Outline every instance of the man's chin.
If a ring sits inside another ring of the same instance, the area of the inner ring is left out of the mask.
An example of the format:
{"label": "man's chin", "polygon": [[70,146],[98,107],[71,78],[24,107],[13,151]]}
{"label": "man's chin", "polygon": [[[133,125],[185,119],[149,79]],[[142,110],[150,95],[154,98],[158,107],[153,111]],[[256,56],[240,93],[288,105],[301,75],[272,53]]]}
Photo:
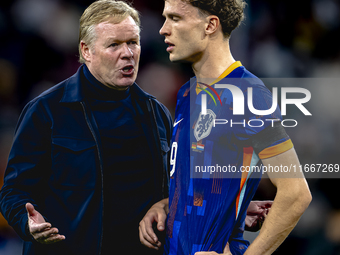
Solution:
{"label": "man's chin", "polygon": [[173,63],[181,63],[192,64],[192,61],[190,61],[183,57],[177,56],[173,54],[170,53],[169,56],[169,60]]}
{"label": "man's chin", "polygon": [[174,56],[175,55],[170,54],[169,56],[169,60],[174,63],[190,63],[190,61],[188,61],[182,58]]}
{"label": "man's chin", "polygon": [[109,87],[116,90],[125,90],[129,87],[132,86],[135,81],[135,79],[131,78],[124,78],[124,80],[122,80],[113,85],[112,84],[110,85],[106,85]]}
{"label": "man's chin", "polygon": [[135,75],[132,77],[125,77],[123,78],[119,81],[117,86],[120,87],[124,87],[126,88],[132,85],[135,81],[136,80],[136,76]]}

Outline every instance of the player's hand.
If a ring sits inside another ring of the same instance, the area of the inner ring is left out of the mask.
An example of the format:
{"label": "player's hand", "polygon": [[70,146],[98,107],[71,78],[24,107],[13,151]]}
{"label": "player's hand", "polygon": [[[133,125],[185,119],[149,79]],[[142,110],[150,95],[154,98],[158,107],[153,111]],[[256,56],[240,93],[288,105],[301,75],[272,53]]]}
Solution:
{"label": "player's hand", "polygon": [[139,234],[141,243],[146,246],[150,248],[158,250],[161,246],[162,245],[154,231],[153,227],[153,223],[157,223],[157,230],[160,231],[164,231],[165,229],[165,222],[167,217],[168,211],[168,199],[163,199],[151,207],[139,224]]}
{"label": "player's hand", "polygon": [[[193,255],[217,255],[220,254],[213,251],[209,252],[197,252]],[[231,253],[229,248],[229,244],[228,242],[224,249],[222,254],[220,255],[232,255],[232,253]]]}
{"label": "player's hand", "polygon": [[65,239],[65,236],[58,234],[59,230],[51,225],[50,223],[46,222],[42,215],[37,211],[35,210],[33,205],[31,203],[27,203],[26,205],[26,209],[28,214],[28,224],[29,230],[34,239],[38,242],[44,244],[49,244],[61,241]]}
{"label": "player's hand", "polygon": [[249,205],[247,210],[247,214],[245,220],[245,230],[249,231],[254,232],[258,231],[261,228],[264,221],[272,205],[273,201],[251,201]]}

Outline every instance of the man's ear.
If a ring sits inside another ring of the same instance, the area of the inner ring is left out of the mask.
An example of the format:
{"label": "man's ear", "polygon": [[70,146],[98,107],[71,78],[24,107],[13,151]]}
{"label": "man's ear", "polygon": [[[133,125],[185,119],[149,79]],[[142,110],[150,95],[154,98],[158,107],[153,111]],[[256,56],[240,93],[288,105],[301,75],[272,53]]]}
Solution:
{"label": "man's ear", "polygon": [[83,57],[86,61],[90,61],[91,59],[90,47],[83,41],[80,42],[81,52]]}
{"label": "man's ear", "polygon": [[220,26],[220,22],[218,17],[214,15],[210,15],[205,19],[207,19],[206,34],[209,35],[213,34],[218,30]]}

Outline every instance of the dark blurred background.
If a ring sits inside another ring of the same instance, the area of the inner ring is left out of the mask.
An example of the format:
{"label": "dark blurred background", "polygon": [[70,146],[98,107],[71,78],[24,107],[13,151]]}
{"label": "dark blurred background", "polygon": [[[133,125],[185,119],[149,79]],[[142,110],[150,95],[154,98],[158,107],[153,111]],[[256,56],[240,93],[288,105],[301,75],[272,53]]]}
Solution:
{"label": "dark blurred background", "polygon": [[[0,7],[0,186],[1,186],[16,123],[23,106],[30,100],[43,91],[75,73],[79,66],[78,59],[78,21],[85,8],[94,1],[87,0],[0,0]],[[234,58],[241,61],[246,68],[261,78],[340,78],[340,2],[336,0],[281,0],[277,1],[265,0],[247,0],[246,20],[231,36],[231,48]],[[160,0],[135,0],[133,4],[141,13],[142,30],[141,35],[142,53],[137,83],[148,92],[154,95],[174,113],[175,101],[177,90],[193,75],[190,66],[170,63],[163,38],[158,32],[164,20],[161,15],[164,1]],[[340,201],[337,197],[339,178],[311,178],[307,179],[313,195],[313,201],[292,233],[275,254],[306,255],[331,254],[340,254]],[[331,86],[318,86],[311,91],[314,109],[324,105],[331,111],[322,111],[323,121],[317,116],[303,118],[296,128],[287,130],[293,141],[301,163],[339,164],[340,148],[338,142],[340,138],[340,101],[335,96],[340,95],[339,84],[340,79],[334,79]],[[0,214],[0,255],[21,255],[21,242]],[[273,199],[276,189],[264,178],[256,195],[256,199]],[[255,237],[249,234],[250,239]]]}

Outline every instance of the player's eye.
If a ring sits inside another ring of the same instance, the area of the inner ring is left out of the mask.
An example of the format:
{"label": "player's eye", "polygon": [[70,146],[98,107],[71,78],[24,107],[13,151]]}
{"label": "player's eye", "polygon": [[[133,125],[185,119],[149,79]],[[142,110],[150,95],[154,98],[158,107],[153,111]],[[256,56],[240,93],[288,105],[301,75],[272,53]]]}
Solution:
{"label": "player's eye", "polygon": [[169,15],[169,18],[174,21],[178,21],[181,19],[177,16],[171,15]]}

